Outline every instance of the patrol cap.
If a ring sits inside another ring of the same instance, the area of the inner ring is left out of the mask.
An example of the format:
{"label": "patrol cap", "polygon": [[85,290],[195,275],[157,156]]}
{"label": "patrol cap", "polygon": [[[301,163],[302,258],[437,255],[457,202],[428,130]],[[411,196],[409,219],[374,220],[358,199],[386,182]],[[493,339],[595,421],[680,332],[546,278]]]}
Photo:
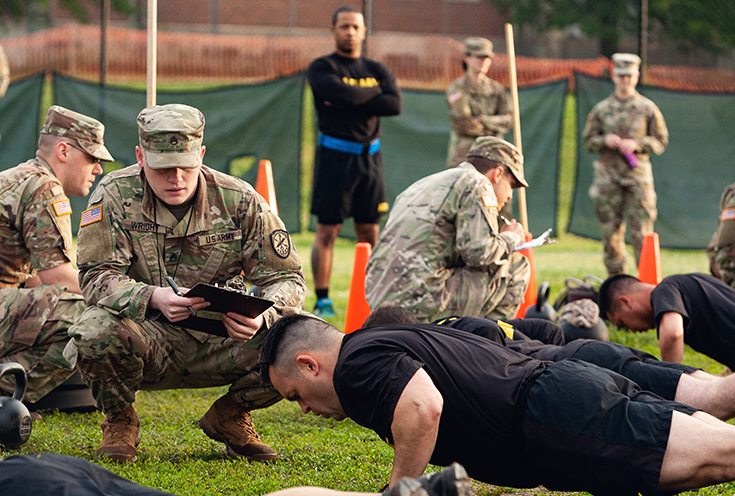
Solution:
{"label": "patrol cap", "polygon": [[114,159],[104,145],[104,125],[97,120],[87,116],[67,109],[57,105],[53,105],[48,110],[45,122],[39,134],[55,135],[75,140],[81,149],[93,157],[111,163]]}
{"label": "patrol cap", "polygon": [[639,68],[641,61],[640,57],[638,55],[627,53],[616,53],[611,56],[614,65],[613,74],[618,76],[627,75],[639,75]]}
{"label": "patrol cap", "polygon": [[175,168],[192,168],[201,165],[201,150],[205,120],[203,114],[196,108],[181,104],[168,104],[144,109],[139,113],[137,120],[139,135],[139,142],[146,158],[146,162],[151,169]]}
{"label": "patrol cap", "polygon": [[511,172],[517,181],[524,186],[529,187],[522,173],[523,160],[523,156],[516,146],[502,139],[491,136],[485,136],[477,138],[468,152],[467,157],[475,156],[492,160],[508,167]]}
{"label": "patrol cap", "polygon": [[466,55],[484,56],[493,57],[495,56],[493,49],[493,44],[489,39],[478,37],[471,37],[464,40],[465,52]]}

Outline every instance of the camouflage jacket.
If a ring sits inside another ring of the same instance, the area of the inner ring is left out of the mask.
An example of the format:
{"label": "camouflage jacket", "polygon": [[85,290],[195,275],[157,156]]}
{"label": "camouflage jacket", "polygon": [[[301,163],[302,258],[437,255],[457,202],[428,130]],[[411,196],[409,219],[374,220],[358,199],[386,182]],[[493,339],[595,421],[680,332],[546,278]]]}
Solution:
{"label": "camouflage jacket", "polygon": [[514,247],[521,241],[517,234],[509,232],[498,233],[498,204],[491,182],[468,162],[457,167],[437,173],[417,181],[398,196],[385,227],[368,263],[366,283],[366,298],[372,308],[386,301],[405,301],[444,286],[451,275],[451,268],[468,266],[493,273],[507,264]]}
{"label": "camouflage jacket", "polygon": [[663,116],[657,106],[650,100],[636,92],[630,99],[620,100],[614,94],[597,104],[588,115],[583,137],[586,149],[592,153],[600,153],[599,162],[605,165],[616,166],[624,166],[621,170],[628,169],[627,163],[617,150],[608,149],[604,143],[604,135],[609,134],[615,134],[624,139],[633,139],[637,141],[638,146],[635,152],[639,162],[649,162],[649,155],[653,153],[659,155],[664,151],[668,143],[669,135]]}
{"label": "camouflage jacket", "polygon": [[480,85],[462,76],[451,83],[446,92],[451,130],[447,163],[447,167],[453,167],[464,161],[466,155],[475,139],[479,136],[484,136],[488,135],[501,137],[512,128],[512,111],[505,90],[500,83],[486,76]]}
{"label": "camouflage jacket", "polygon": [[[133,165],[106,175],[90,198],[88,208],[83,214],[78,239],[78,263],[80,271],[80,284],[86,301],[139,323],[145,320],[159,317],[159,313],[147,307],[155,287],[167,287],[165,280],[166,273],[172,276],[180,287],[191,288],[200,283],[223,285],[227,280],[242,273],[251,284],[261,286],[260,296],[276,301],[277,305],[300,308],[303,304],[306,288],[299,259],[291,239],[282,222],[250,185],[239,179],[202,166],[192,212],[187,212],[180,222],[155,197],[140,167]],[[272,307],[263,315],[268,326],[277,318],[277,311]],[[211,335],[188,330],[193,336],[203,342]]]}
{"label": "camouflage jacket", "polygon": [[9,64],[6,56],[1,46],[0,47],[0,98],[4,96],[10,81],[10,75]]}
{"label": "camouflage jacket", "polygon": [[63,264],[71,262],[72,239],[71,216],[71,205],[52,169],[45,160],[38,157],[0,173],[0,252],[0,287],[17,288],[37,271],[50,269]]}
{"label": "camouflage jacket", "polygon": [[719,278],[735,289],[735,182],[726,188],[722,195],[720,203],[720,215],[717,229],[714,234],[708,250],[710,256],[712,261],[717,268]]}

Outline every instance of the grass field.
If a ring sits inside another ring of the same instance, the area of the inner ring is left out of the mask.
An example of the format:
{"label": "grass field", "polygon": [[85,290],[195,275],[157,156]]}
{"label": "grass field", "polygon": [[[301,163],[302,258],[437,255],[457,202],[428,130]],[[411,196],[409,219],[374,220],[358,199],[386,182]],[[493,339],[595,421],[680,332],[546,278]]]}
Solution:
{"label": "grass field", "polygon": [[[278,460],[267,464],[228,459],[222,445],[208,439],[198,428],[198,419],[226,388],[209,389],[154,392],[140,391],[135,407],[141,419],[142,435],[138,462],[130,465],[102,464],[111,470],[140,484],[185,496],[214,495],[258,495],[271,491],[301,485],[314,485],[353,491],[377,491],[389,480],[393,451],[373,433],[348,420],[341,422],[303,415],[295,404],[282,402],[266,410],[253,412],[260,436],[282,454]],[[35,424],[32,437],[19,453],[55,452],[93,460],[93,452],[101,440],[99,425],[103,419],[102,413],[96,412],[87,414],[46,413],[42,421]],[[552,301],[562,288],[566,277],[605,276],[600,243],[562,233],[557,244],[537,249],[535,253],[537,280],[551,282]],[[340,328],[343,323],[355,243],[338,239],[330,294],[335,302],[337,314],[331,321]],[[574,118],[567,120],[562,150],[563,166],[560,185],[560,226],[566,226],[572,187],[575,143]],[[704,252],[663,250],[662,257],[664,274],[708,270]],[[658,355],[655,333],[630,334],[611,329],[611,339]],[[294,234],[295,244],[302,261],[308,285],[312,289],[310,259],[311,233]],[[722,366],[687,348],[685,362],[715,373],[722,371]],[[480,496],[515,492],[510,489],[477,484],[474,491]],[[699,491],[701,495],[735,494],[735,486],[727,484]],[[312,309],[315,298],[310,292],[305,305],[305,309]],[[566,116],[572,117],[574,101],[570,97]],[[305,143],[303,153],[307,156],[313,143]],[[0,455],[7,456],[15,452],[0,451]]]}

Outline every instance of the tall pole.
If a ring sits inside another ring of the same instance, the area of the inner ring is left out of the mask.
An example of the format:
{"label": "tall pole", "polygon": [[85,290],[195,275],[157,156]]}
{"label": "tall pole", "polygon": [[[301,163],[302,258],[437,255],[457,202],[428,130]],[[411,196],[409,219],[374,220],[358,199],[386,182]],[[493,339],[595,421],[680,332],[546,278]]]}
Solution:
{"label": "tall pole", "polygon": [[156,105],[157,48],[157,0],[147,0],[147,88],[146,107],[151,107]]}
{"label": "tall pole", "polygon": [[[516,66],[514,45],[513,28],[512,24],[506,22],[505,30],[510,81],[511,98],[513,107],[513,128],[514,142],[517,148],[522,152],[522,147],[520,117]],[[525,188],[522,187],[518,189],[518,200],[520,219],[522,225],[525,231],[529,233]],[[523,165],[520,170],[523,172]]]}
{"label": "tall pole", "polygon": [[640,80],[642,84],[646,84],[648,57],[647,58],[648,44],[648,0],[641,0],[641,23],[639,45],[639,50],[641,59],[640,76]]}
{"label": "tall pole", "polygon": [[107,61],[107,54],[106,50],[107,42],[107,34],[110,18],[110,0],[102,0],[101,17],[101,34],[100,57],[100,83],[103,87],[106,83]]}
{"label": "tall pole", "polygon": [[369,41],[373,33],[372,29],[373,27],[373,0],[363,0],[363,12],[364,20],[366,28],[366,38],[363,49],[363,55],[368,56],[368,49]]}

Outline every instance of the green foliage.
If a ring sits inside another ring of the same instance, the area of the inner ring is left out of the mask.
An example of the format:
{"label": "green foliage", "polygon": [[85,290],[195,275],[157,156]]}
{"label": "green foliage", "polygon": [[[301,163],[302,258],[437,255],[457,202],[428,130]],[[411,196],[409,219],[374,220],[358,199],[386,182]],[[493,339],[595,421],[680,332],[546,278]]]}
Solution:
{"label": "green foliage", "polygon": [[[0,24],[10,19],[28,18],[35,25],[49,24],[49,0],[2,0],[0,3]],[[75,18],[81,22],[86,23],[90,22],[90,18],[87,8],[87,3],[82,0],[59,0],[59,5],[65,10],[72,14]],[[124,14],[132,14],[138,11],[132,0],[111,0],[110,4],[113,9]],[[101,4],[103,0],[94,0]]]}

